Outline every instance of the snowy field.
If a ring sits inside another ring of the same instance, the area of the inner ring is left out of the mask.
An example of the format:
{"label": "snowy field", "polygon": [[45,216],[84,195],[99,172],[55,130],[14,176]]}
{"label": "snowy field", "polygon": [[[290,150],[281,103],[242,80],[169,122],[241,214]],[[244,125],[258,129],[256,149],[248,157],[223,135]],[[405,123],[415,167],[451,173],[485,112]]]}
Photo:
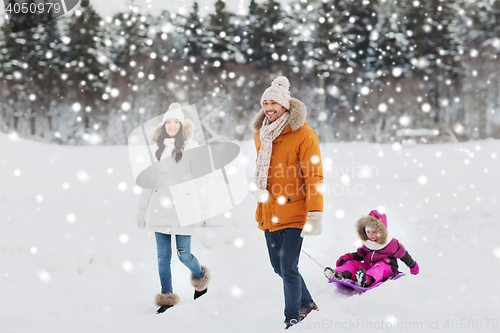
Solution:
{"label": "snowy field", "polygon": [[[243,203],[221,219],[229,218],[232,227],[203,229],[193,235],[193,252],[202,264],[209,267],[213,277],[207,294],[195,302],[192,297],[189,272],[174,256],[173,261],[174,288],[182,302],[162,315],[155,315],[154,295],[159,291],[154,234],[137,228],[134,222],[138,197],[125,146],[77,147],[48,145],[0,134],[0,333],[33,332],[283,332],[283,297],[281,281],[274,273],[270,265],[263,235],[254,222],[255,201],[249,194]],[[420,275],[409,275],[409,269],[401,262],[400,267],[408,276],[387,283],[363,295],[346,297],[325,279],[321,267],[307,256],[302,255],[299,267],[320,310],[310,314],[304,322],[294,327],[294,331],[339,331],[357,332],[393,330],[402,332],[498,331],[500,287],[500,224],[497,217],[500,206],[500,141],[488,140],[456,144],[425,145],[409,147],[363,143],[330,143],[321,146],[325,173],[326,193],[322,236],[305,238],[303,249],[324,266],[332,266],[341,254],[354,251],[358,244],[354,224],[359,217],[377,208],[386,210],[390,230],[405,246],[420,266]],[[250,181],[255,157],[253,142],[248,141],[239,143],[249,162],[247,172]]]}

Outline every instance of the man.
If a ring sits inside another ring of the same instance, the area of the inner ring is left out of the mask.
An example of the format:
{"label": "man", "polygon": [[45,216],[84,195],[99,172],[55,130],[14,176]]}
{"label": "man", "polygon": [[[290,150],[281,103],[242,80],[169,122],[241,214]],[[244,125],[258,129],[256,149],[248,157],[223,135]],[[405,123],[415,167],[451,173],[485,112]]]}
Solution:
{"label": "man", "polygon": [[300,100],[290,97],[288,79],[282,76],[275,79],[270,87],[266,89],[261,99],[262,108],[252,121],[252,126],[255,130],[255,142],[258,155],[253,193],[259,202],[256,213],[256,220],[260,229],[264,231],[271,263],[275,271],[283,280],[285,303],[285,324],[287,329],[305,318],[310,311],[319,309],[312,298],[298,269],[298,263],[304,235],[319,235],[321,231],[323,200],[322,190],[323,178],[318,136],[306,123],[307,108]]}

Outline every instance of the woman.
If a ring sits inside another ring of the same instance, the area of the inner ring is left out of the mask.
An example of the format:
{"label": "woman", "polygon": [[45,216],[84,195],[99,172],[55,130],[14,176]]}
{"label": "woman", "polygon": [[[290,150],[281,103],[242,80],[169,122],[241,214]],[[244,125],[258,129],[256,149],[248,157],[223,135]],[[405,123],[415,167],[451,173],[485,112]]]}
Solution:
{"label": "woman", "polygon": [[[191,282],[195,289],[194,300],[207,292],[207,287],[210,277],[207,268],[200,265],[197,259],[191,252],[190,246],[191,238],[194,228],[181,227],[175,209],[171,203],[171,196],[168,186],[161,186],[158,190],[144,189],[140,199],[136,220],[137,225],[141,228],[146,227],[145,214],[151,202],[149,228],[155,232],[157,246],[158,266],[161,285],[161,293],[156,296],[156,303],[159,308],[156,313],[162,313],[179,302],[179,296],[173,293],[171,272],[172,240],[172,234],[176,239],[177,255],[180,260],[192,273]],[[197,147],[198,143],[192,140],[194,125],[189,119],[185,119],[179,104],[173,103],[163,117],[163,123],[154,131],[153,140],[158,147],[155,153],[155,157],[158,162],[171,156],[172,160],[156,164],[157,180],[157,186],[165,176],[164,167],[170,163],[178,163],[182,158],[182,151]]]}

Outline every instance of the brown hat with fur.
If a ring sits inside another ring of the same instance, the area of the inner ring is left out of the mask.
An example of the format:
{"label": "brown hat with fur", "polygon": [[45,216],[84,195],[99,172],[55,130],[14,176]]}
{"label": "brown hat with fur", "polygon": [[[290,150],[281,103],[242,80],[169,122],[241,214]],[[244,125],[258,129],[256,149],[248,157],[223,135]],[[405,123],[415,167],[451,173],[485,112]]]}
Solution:
{"label": "brown hat with fur", "polygon": [[357,222],[356,227],[358,234],[362,241],[367,241],[368,239],[365,229],[365,227],[369,227],[377,231],[377,238],[376,243],[381,244],[385,244],[387,240],[388,234],[387,223],[387,219],[386,214],[380,213],[376,210],[372,210],[368,216],[361,217]]}

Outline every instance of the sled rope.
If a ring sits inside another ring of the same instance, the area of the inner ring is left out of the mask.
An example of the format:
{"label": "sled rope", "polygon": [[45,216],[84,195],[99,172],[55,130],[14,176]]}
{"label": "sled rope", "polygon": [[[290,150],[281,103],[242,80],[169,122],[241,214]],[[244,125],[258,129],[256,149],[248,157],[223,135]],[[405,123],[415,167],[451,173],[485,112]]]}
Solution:
{"label": "sled rope", "polygon": [[326,268],[323,266],[317,261],[313,258],[306,252],[302,249],[303,254],[304,253],[308,256],[321,267],[324,269]]}

